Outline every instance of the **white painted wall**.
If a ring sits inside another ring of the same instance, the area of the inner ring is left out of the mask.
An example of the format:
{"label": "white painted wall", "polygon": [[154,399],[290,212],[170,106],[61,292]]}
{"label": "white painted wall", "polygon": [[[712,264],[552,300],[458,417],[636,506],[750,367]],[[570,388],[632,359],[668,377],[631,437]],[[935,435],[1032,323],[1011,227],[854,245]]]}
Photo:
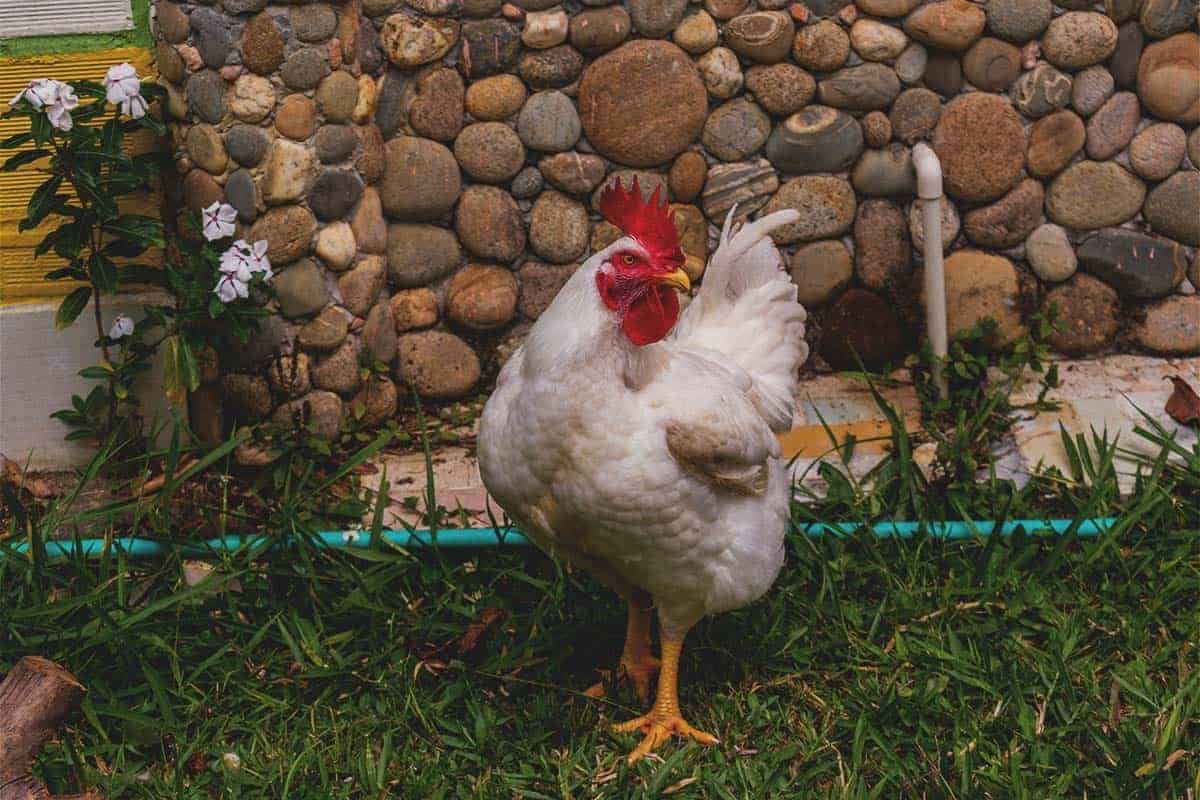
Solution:
{"label": "white painted wall", "polygon": [[[55,331],[54,322],[58,301],[50,302],[0,306],[0,454],[32,469],[61,469],[85,463],[92,455],[91,448],[62,440],[69,428],[48,416],[53,412],[69,406],[71,394],[87,394],[93,384],[77,375],[79,369],[98,363],[99,351],[92,346],[96,338],[94,320],[89,307],[67,331]],[[161,424],[172,419],[161,387],[161,361],[157,361],[139,382],[136,391],[148,422]],[[141,305],[164,300],[151,295],[128,295],[106,302],[104,312],[106,323],[118,313],[127,313],[135,319],[141,318]]]}

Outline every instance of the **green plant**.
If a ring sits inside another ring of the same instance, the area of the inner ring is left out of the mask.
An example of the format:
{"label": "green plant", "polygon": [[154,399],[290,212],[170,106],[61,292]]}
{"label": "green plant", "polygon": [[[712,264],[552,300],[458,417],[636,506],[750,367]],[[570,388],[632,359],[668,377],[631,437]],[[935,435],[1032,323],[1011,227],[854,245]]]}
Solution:
{"label": "green plant", "polygon": [[[0,149],[21,149],[0,167],[3,172],[32,167],[48,176],[32,195],[18,229],[31,230],[51,219],[59,220],[35,248],[35,257],[52,253],[67,264],[47,272],[46,279],[82,283],[63,299],[56,316],[56,327],[67,328],[91,303],[101,357],[99,364],[82,369],[81,376],[98,383],[86,397],[73,396],[70,408],[52,414],[72,428],[66,438],[133,443],[143,427],[131,385],[161,347],[164,357],[164,389],[176,407],[200,384],[196,353],[206,345],[220,352],[250,336],[269,294],[270,267],[264,241],[251,245],[239,239],[219,253],[212,245],[235,234],[236,211],[220,202],[204,210],[202,219],[186,218],[184,236],[169,249],[165,265],[129,262],[164,244],[164,226],[158,218],[124,212],[119,203],[126,196],[154,191],[164,159],[158,152],[130,155],[123,150],[127,135],[143,129],[161,136],[166,128],[151,112],[151,104],[164,96],[163,88],[141,81],[130,64],[112,66],[102,83],[80,81],[71,85],[47,78],[31,82],[12,99],[4,118],[25,117],[30,129],[0,141]],[[121,314],[105,325],[101,299],[133,285],[163,287],[171,294],[172,303],[144,307],[145,317],[137,322]]]}

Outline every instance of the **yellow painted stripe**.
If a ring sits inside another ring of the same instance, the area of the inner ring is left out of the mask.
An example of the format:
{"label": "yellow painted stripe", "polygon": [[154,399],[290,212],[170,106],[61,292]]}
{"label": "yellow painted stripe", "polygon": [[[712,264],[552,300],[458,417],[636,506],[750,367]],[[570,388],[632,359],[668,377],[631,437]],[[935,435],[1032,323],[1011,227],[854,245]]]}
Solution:
{"label": "yellow painted stripe", "polygon": [[[33,250],[42,237],[56,224],[52,218],[34,231],[18,232],[18,225],[33,191],[44,179],[35,165],[28,165],[17,172],[0,174],[0,304],[49,299],[62,296],[76,286],[70,282],[45,281],[42,275],[62,265],[62,261],[49,254],[35,260]],[[80,80],[100,80],[111,65],[123,62],[131,63],[142,76],[154,76],[153,54],[145,48],[128,47],[99,52],[32,56],[0,60],[0,103],[5,103],[30,81],[37,78],[48,77],[68,82]],[[131,197],[121,206],[132,213],[157,214],[161,206],[161,194]],[[125,148],[131,152],[145,152],[157,145],[154,136],[147,131],[130,137]],[[0,120],[0,139],[25,130],[26,119]],[[161,258],[160,251],[145,253],[138,261],[142,263],[157,263]],[[15,151],[2,151],[0,159],[9,157]]]}

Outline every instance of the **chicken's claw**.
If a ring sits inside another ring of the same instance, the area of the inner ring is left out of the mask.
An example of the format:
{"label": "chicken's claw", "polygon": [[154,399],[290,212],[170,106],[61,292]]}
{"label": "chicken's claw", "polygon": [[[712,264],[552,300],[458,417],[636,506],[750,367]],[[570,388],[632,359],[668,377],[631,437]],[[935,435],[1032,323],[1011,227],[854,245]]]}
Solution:
{"label": "chicken's claw", "polygon": [[707,746],[719,743],[717,737],[695,728],[688,723],[677,713],[664,713],[652,708],[650,712],[627,722],[617,724],[612,727],[615,732],[631,732],[640,729],[645,735],[642,741],[627,757],[627,763],[633,764],[651,752],[674,735],[690,739]]}

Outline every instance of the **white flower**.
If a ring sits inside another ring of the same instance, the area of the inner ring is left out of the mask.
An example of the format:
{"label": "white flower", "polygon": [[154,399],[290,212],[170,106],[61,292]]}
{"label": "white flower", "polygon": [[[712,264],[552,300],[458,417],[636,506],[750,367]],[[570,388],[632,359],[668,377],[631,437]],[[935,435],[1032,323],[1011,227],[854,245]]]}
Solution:
{"label": "white flower", "polygon": [[141,95],[141,82],[134,67],[127,63],[122,63],[109,68],[103,81],[106,92],[106,98],[109,102],[119,106],[120,112],[136,119],[143,117],[148,107],[146,101]]}
{"label": "white flower", "polygon": [[51,125],[60,130],[65,131],[70,131],[74,123],[69,112],[80,104],[73,88],[69,84],[59,83],[57,93],[52,103],[47,110],[47,115]]}
{"label": "white flower", "polygon": [[248,287],[246,283],[238,279],[236,275],[229,273],[224,273],[214,289],[214,292],[222,303],[229,303],[236,299],[248,297]]}
{"label": "white flower", "polygon": [[268,246],[267,241],[258,241],[252,245],[243,240],[238,239],[221,255],[219,270],[224,273],[235,275],[239,281],[247,283],[257,274],[262,276],[263,280],[270,280],[273,275],[266,253]]}
{"label": "white flower", "polygon": [[273,276],[271,266],[266,254],[269,248],[269,243],[265,240],[259,240],[252,245],[248,245],[248,257],[251,272],[261,274],[263,281],[269,281]]}
{"label": "white flower", "polygon": [[113,340],[118,340],[132,334],[135,326],[133,320],[126,315],[121,315],[117,316],[114,320],[109,332],[109,338]]}
{"label": "white flower", "polygon": [[237,211],[230,205],[216,201],[202,211],[202,226],[203,234],[208,241],[213,241],[231,236],[235,231],[235,223],[237,216]]}
{"label": "white flower", "polygon": [[28,82],[9,102],[9,106],[15,106],[23,99],[30,103],[37,110],[53,103],[59,92],[60,82],[45,77]]}

